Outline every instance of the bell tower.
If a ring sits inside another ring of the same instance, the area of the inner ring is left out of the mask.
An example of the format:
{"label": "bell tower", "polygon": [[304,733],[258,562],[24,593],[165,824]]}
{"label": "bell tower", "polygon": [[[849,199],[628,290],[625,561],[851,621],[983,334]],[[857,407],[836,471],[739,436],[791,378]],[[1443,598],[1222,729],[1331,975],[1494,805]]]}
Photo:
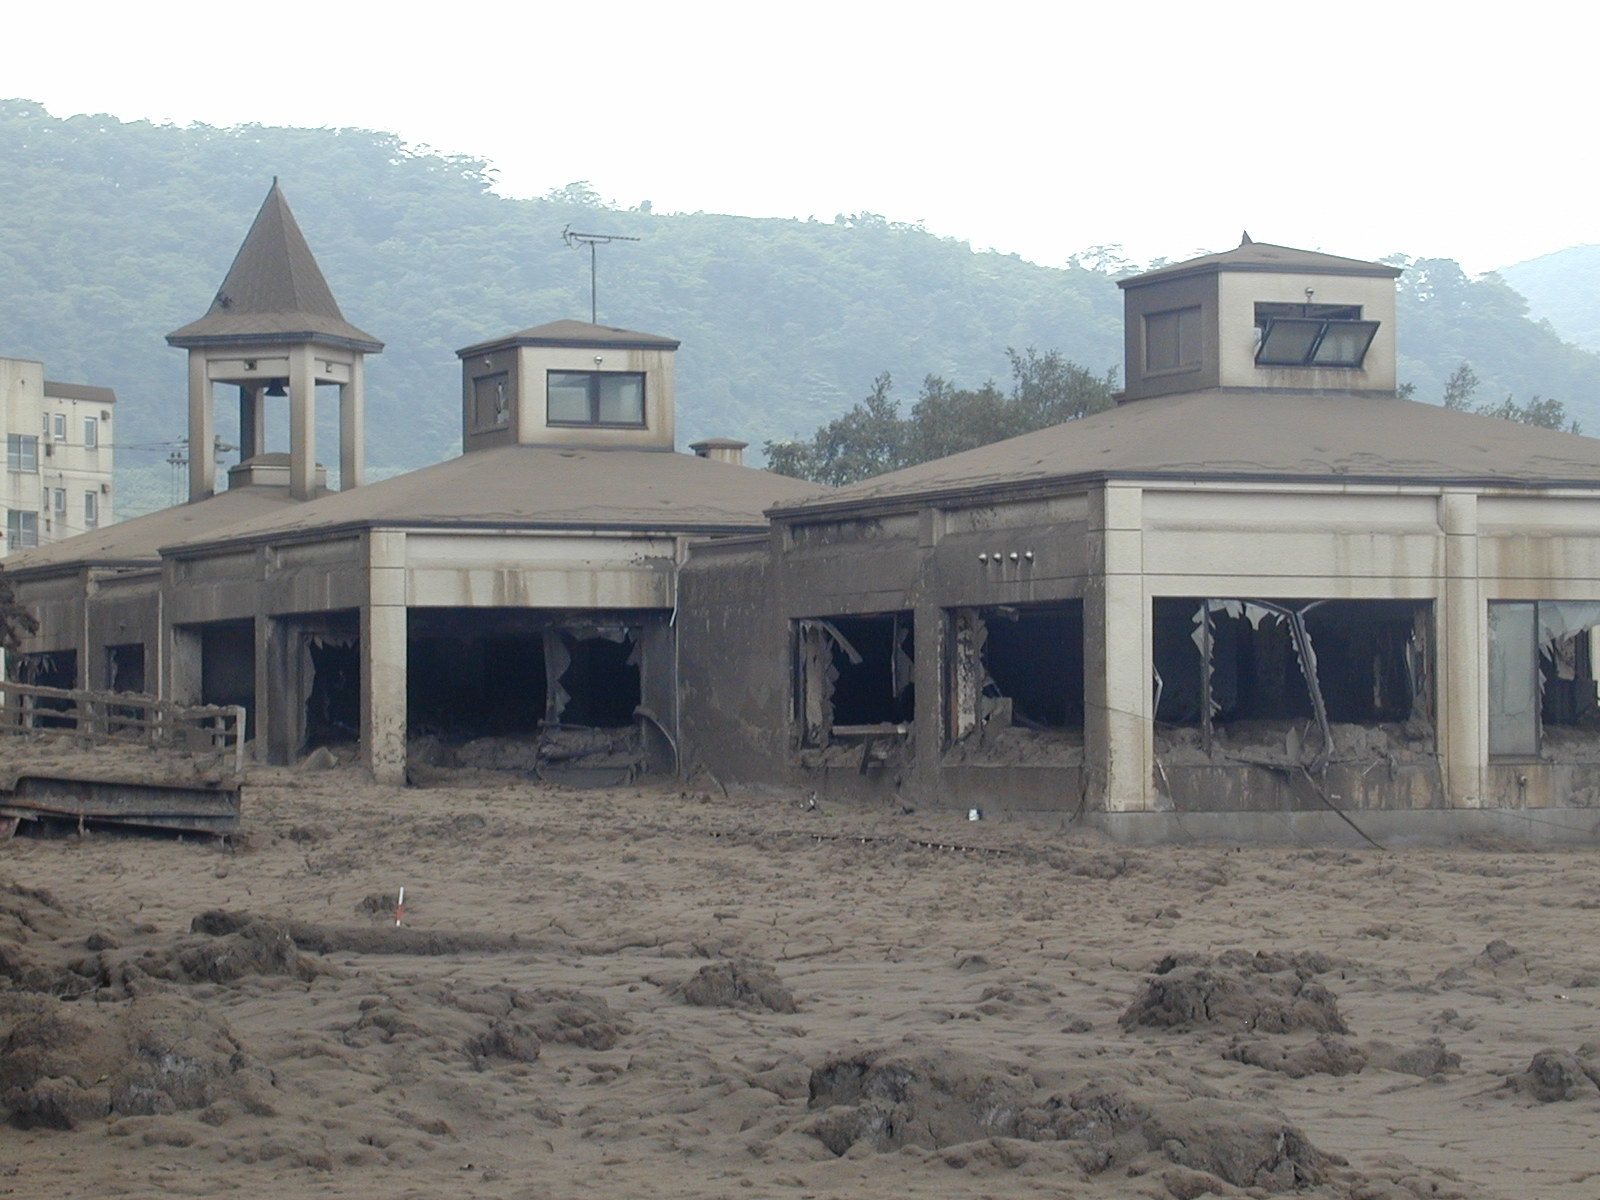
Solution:
{"label": "bell tower", "polygon": [[[317,384],[338,387],[341,490],[359,486],[363,476],[364,356],[382,351],[383,344],[345,320],[275,179],[206,315],[166,336],[170,345],[188,350],[189,501],[201,500],[216,493],[214,384],[238,387],[241,463],[230,474],[235,483],[286,482],[293,499],[310,500],[316,493],[315,401]],[[289,448],[287,456],[266,452],[266,402],[286,398],[289,406]]]}

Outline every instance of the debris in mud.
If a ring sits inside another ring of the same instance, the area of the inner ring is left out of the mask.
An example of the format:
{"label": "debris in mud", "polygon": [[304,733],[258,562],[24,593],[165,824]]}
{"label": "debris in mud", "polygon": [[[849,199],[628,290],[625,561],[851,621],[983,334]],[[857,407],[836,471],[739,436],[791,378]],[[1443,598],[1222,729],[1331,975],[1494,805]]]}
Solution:
{"label": "debris in mud", "polygon": [[721,1007],[795,1014],[798,1010],[794,996],[769,965],[751,960],[736,960],[706,964],[693,977],[668,987],[668,992],[688,1004],[703,1007]]}
{"label": "debris in mud", "polygon": [[1544,1049],[1535,1054],[1526,1070],[1508,1077],[1506,1086],[1541,1103],[1561,1102],[1600,1096],[1600,1044],[1586,1043],[1576,1054],[1553,1049]]}
{"label": "debris in mud", "polygon": [[141,997],[120,1005],[73,1004],[38,994],[0,995],[0,1119],[22,1128],[70,1129],[108,1116],[151,1115],[203,1108],[230,1099],[264,1115],[272,1113],[270,1076],[250,1061],[221,1019],[190,999],[170,993]]}
{"label": "debris in mud", "polygon": [[1330,960],[1318,954],[1247,954],[1231,951],[1212,960],[1196,956],[1167,956],[1118,1020],[1123,1028],[1145,1027],[1189,1031],[1206,1028],[1266,1033],[1283,1033],[1304,1030],[1328,1034],[1345,1034],[1349,1031],[1339,1013],[1334,995],[1312,978],[1333,968]]}
{"label": "debris in mud", "polygon": [[[812,1072],[808,1105],[816,1114],[804,1129],[836,1155],[842,1155],[861,1145],[883,1152],[911,1145],[934,1151],[995,1138],[1071,1143],[1073,1158],[1086,1177],[1117,1169],[1141,1173],[1161,1162],[1206,1175],[1215,1184],[1283,1192],[1322,1183],[1338,1160],[1315,1149],[1300,1131],[1277,1116],[1257,1113],[1216,1099],[1157,1099],[1107,1081],[1102,1071],[1058,1087],[1045,1087],[1025,1068],[988,1061],[957,1052],[896,1053],[871,1051],[829,1061]],[[1190,1186],[1198,1182],[1193,1175],[1183,1173]]]}
{"label": "debris in mud", "polygon": [[1438,1038],[1430,1038],[1415,1047],[1402,1048],[1377,1039],[1358,1046],[1340,1038],[1324,1035],[1308,1043],[1290,1046],[1266,1039],[1235,1039],[1223,1053],[1223,1058],[1252,1065],[1297,1079],[1316,1074],[1339,1076],[1352,1075],[1371,1068],[1428,1079],[1460,1068],[1460,1056],[1449,1051]]}

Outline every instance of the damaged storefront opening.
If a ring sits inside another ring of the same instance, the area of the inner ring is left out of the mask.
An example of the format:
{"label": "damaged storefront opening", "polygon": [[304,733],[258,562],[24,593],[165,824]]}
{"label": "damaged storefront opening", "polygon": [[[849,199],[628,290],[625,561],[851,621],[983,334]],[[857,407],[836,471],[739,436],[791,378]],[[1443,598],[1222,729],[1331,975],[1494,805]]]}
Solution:
{"label": "damaged storefront opening", "polygon": [[300,646],[302,679],[310,678],[304,716],[304,750],[354,744],[359,740],[361,663],[359,631],[331,629],[303,635]]}
{"label": "damaged storefront opening", "polygon": [[914,637],[911,612],[804,619],[796,622],[796,706],[803,747],[820,748],[843,741],[874,739],[906,735],[915,713],[915,699],[912,678]]}
{"label": "damaged storefront opening", "polygon": [[510,769],[558,775],[566,782],[587,782],[583,772],[599,772],[607,782],[645,770],[652,739],[645,731],[649,716],[642,705],[640,630],[627,621],[529,610],[413,609],[409,615],[408,664],[408,738],[413,754],[434,765]]}
{"label": "damaged storefront opening", "polygon": [[1600,703],[1597,699],[1595,653],[1599,648],[1593,631],[1600,625],[1600,601],[1501,601],[1488,603],[1489,754],[1508,757],[1549,755],[1559,757],[1584,749],[1591,753],[1600,746]]}
{"label": "damaged storefront opening", "polygon": [[1332,759],[1372,752],[1370,732],[1381,731],[1396,749],[1430,750],[1433,740],[1431,604],[1417,600],[1263,600],[1220,598],[1161,598],[1154,603],[1154,687],[1157,724],[1176,731],[1198,731],[1205,756],[1242,752],[1249,741],[1268,743],[1286,760],[1320,769]]}
{"label": "damaged storefront opening", "polygon": [[1013,739],[1074,738],[1080,745],[1084,716],[1083,610],[1079,601],[1055,605],[1011,606],[953,610],[950,614],[947,668],[947,737],[950,742],[1001,748]]}

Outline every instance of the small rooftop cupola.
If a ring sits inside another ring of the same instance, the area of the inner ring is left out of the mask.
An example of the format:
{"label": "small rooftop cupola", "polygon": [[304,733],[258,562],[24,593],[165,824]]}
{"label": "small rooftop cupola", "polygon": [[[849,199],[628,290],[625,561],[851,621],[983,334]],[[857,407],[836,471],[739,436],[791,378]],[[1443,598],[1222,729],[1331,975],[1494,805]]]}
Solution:
{"label": "small rooftop cupola", "polygon": [[1125,401],[1173,393],[1222,388],[1282,391],[1373,392],[1393,394],[1397,385],[1394,331],[1396,267],[1252,241],[1247,232],[1237,249],[1205,256],[1120,281],[1125,300]]}
{"label": "small rooftop cupola", "polygon": [[458,351],[463,366],[463,448],[469,452],[507,444],[674,450],[674,358],[678,340],[573,320],[562,320],[470,346]]}
{"label": "small rooftop cupola", "polygon": [[[312,499],[319,484],[315,442],[315,389],[319,384],[338,387],[340,419],[340,488],[357,487],[363,479],[364,355],[382,351],[383,344],[345,320],[275,179],[206,315],[166,336],[169,344],[189,351],[188,429],[190,501],[202,499],[215,493],[216,441],[213,387],[219,383],[238,387],[241,464],[229,473],[233,483],[286,482],[294,499]],[[284,397],[289,401],[289,444],[288,454],[266,452],[266,400]]]}

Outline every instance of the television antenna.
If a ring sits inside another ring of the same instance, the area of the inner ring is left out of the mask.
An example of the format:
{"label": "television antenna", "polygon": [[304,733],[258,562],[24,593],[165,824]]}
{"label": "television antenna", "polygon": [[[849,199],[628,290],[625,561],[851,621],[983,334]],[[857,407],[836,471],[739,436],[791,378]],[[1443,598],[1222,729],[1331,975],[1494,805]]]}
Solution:
{"label": "television antenna", "polygon": [[564,228],[561,236],[564,243],[570,247],[589,246],[591,261],[591,324],[597,324],[597,245],[621,241],[636,242],[641,238],[622,235],[577,232],[572,230],[570,224]]}

